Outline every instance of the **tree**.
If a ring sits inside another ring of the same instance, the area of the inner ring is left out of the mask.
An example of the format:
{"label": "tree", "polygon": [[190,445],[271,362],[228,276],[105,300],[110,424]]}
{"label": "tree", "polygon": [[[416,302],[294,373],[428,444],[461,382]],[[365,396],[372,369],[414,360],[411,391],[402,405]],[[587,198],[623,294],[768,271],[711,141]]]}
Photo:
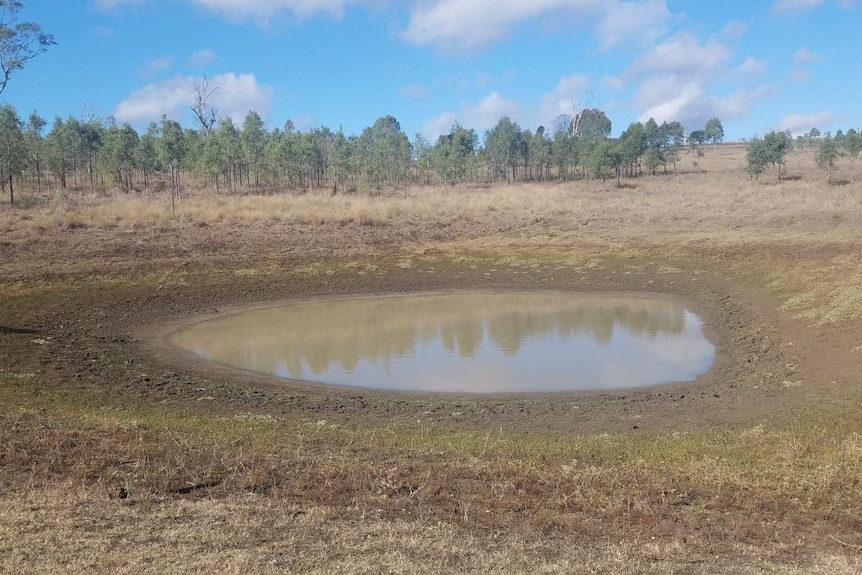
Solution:
{"label": "tree", "polygon": [[518,160],[521,155],[522,136],[520,127],[508,117],[502,117],[496,126],[485,134],[485,148],[491,165],[495,168],[492,177],[496,178],[500,174],[505,175],[509,183],[516,181]]}
{"label": "tree", "polygon": [[144,182],[144,187],[149,187],[149,179],[151,174],[159,169],[159,126],[155,123],[150,123],[147,132],[141,136],[135,149],[134,154],[134,158],[137,169],[143,174]]}
{"label": "tree", "polygon": [[73,144],[70,132],[65,122],[59,117],[56,116],[51,130],[46,139],[48,155],[47,159],[49,167],[54,176],[59,178],[62,188],[67,190],[67,176],[69,171],[72,166],[72,148]]}
{"label": "tree", "polygon": [[590,140],[594,140],[609,137],[612,129],[612,123],[604,111],[594,108],[589,109],[584,109],[580,114],[576,115],[573,121],[573,135]]}
{"label": "tree", "polygon": [[862,136],[854,129],[850,129],[844,136],[842,144],[844,151],[850,159],[851,163],[851,181],[854,181],[854,164],[862,148]]}
{"label": "tree", "polygon": [[4,91],[13,73],[18,70],[23,68],[28,61],[43,53],[51,46],[56,44],[53,35],[44,33],[41,26],[32,22],[18,22],[18,13],[23,7],[23,3],[15,0],[0,0],[0,74],[0,94]]}
{"label": "tree", "polygon": [[186,144],[183,131],[180,125],[175,121],[163,116],[161,124],[160,152],[162,164],[170,168],[171,200],[172,213],[175,212],[175,200],[181,198],[181,168],[186,156]]}
{"label": "tree", "polygon": [[721,121],[716,117],[712,117],[707,123],[704,130],[706,140],[714,145],[714,153],[717,153],[717,145],[723,141],[725,136],[724,130]]}
{"label": "tree", "polygon": [[205,139],[217,122],[217,112],[214,107],[209,104],[209,100],[220,87],[210,88],[208,78],[204,75],[200,81],[195,86],[195,93],[190,103],[190,107],[199,123]]}
{"label": "tree", "polygon": [[19,120],[16,109],[5,103],[0,108],[0,180],[4,186],[8,183],[9,190],[10,204],[14,206],[14,196],[13,177],[21,174],[26,162],[26,151],[22,129],[24,124]]}
{"label": "tree", "polygon": [[360,140],[362,154],[365,161],[365,181],[379,192],[382,186],[388,183],[397,186],[405,182],[411,158],[411,151],[408,137],[402,131],[399,122],[393,117],[388,115],[377,119],[372,126],[363,130]]}
{"label": "tree", "polygon": [[242,143],[242,147],[248,167],[254,178],[254,184],[257,188],[260,184],[260,173],[262,164],[264,160],[264,154],[266,142],[266,129],[262,119],[256,112],[250,111],[245,118],[240,136]]}
{"label": "tree", "polygon": [[43,135],[43,131],[46,125],[46,121],[38,115],[35,110],[29,116],[24,135],[28,157],[28,162],[33,173],[36,177],[37,183],[37,191],[41,194],[42,160],[44,153],[45,141]]}
{"label": "tree", "polygon": [[773,131],[766,135],[763,141],[765,146],[768,160],[773,166],[773,170],[776,174],[776,179],[781,181],[781,168],[786,162],[786,156],[792,149],[793,145],[793,141],[789,132],[777,132]]}
{"label": "tree", "polygon": [[434,149],[434,165],[435,169],[445,182],[451,185],[463,182],[471,175],[475,166],[475,156],[478,143],[478,137],[475,131],[466,129],[455,123],[448,135],[441,135],[436,142]]}
{"label": "tree", "polygon": [[840,155],[840,149],[834,138],[828,136],[821,139],[819,143],[815,159],[817,164],[821,169],[828,170],[828,183],[832,183],[832,177],[835,166]]}
{"label": "tree", "polygon": [[765,171],[766,167],[770,162],[769,151],[763,139],[756,135],[751,141],[748,148],[746,156],[747,163],[745,170],[752,180],[757,180],[760,176]]}
{"label": "tree", "polygon": [[120,129],[113,120],[106,130],[104,136],[104,144],[102,151],[105,166],[112,175],[115,183],[124,191],[129,191],[133,184],[132,179],[135,162],[135,151],[139,142],[138,134],[129,124],[125,124]]}

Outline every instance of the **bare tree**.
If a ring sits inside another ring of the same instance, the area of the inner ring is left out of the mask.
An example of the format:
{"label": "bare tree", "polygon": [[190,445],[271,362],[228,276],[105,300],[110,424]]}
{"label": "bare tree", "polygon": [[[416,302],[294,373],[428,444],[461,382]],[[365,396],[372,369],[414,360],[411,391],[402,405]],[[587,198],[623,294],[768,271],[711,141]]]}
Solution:
{"label": "bare tree", "polygon": [[580,105],[579,106],[576,99],[572,98],[571,104],[572,110],[572,114],[562,114],[555,118],[553,122],[556,131],[564,131],[568,133],[573,137],[578,135],[580,130],[580,122],[593,99],[593,93],[590,91],[586,91]]}
{"label": "bare tree", "polygon": [[195,94],[190,104],[190,107],[201,126],[204,138],[208,135],[217,122],[217,112],[213,106],[208,103],[212,96],[219,88],[218,86],[210,88],[209,82],[205,74],[201,81],[196,84],[195,89]]}
{"label": "bare tree", "polygon": [[584,92],[584,96],[580,107],[578,107],[575,99],[572,99],[572,105],[574,117],[571,128],[572,132],[572,136],[577,136],[580,131],[580,124],[585,112],[592,101],[594,97],[591,91]]}

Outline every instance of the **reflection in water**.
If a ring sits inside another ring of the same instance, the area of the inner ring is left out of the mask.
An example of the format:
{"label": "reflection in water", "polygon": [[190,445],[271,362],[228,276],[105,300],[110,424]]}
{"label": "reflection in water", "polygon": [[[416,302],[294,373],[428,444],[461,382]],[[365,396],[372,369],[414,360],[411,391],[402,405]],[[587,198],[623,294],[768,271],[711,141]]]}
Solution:
{"label": "reflection in water", "polygon": [[322,301],[237,313],[190,326],[170,336],[171,343],[222,364],[286,378],[388,390],[487,392],[593,390],[647,386],[676,381],[690,381],[707,371],[714,358],[714,347],[703,337],[701,320],[675,303],[653,298],[611,297],[553,293],[466,293],[462,294],[392,297]]}

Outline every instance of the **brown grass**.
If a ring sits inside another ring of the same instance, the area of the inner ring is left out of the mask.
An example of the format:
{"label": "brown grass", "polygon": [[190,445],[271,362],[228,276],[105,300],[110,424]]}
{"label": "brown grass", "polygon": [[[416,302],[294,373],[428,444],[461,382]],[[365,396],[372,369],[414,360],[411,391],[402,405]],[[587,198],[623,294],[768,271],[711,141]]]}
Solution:
{"label": "brown grass", "polygon": [[[43,376],[0,365],[0,573],[157,572],[474,573],[859,573],[862,567],[862,429],[858,419],[843,417],[862,408],[856,391],[830,403],[806,406],[806,415],[790,423],[755,422],[734,428],[573,434],[406,423],[382,425],[357,418],[326,422],[304,412],[285,417],[243,413],[192,415],[174,407],[129,405],[101,390],[58,387]],[[862,265],[856,244],[862,218],[862,183],[828,187],[808,154],[791,157],[788,182],[751,184],[741,170],[741,156],[706,154],[694,170],[687,155],[680,164],[688,173],[635,179],[623,190],[597,184],[504,186],[485,189],[417,188],[372,197],[319,194],[212,198],[204,191],[187,195],[173,217],[164,196],[74,196],[24,210],[0,209],[2,295],[8,313],[63,306],[65,298],[90,289],[154,291],[166,286],[219,283],[252,278],[375,274],[381,271],[375,256],[386,252],[396,268],[429,274],[443,267],[524,273],[558,269],[630,273],[649,268],[668,275],[705,272],[768,299],[786,325],[827,337],[846,352],[847,385],[858,387],[862,355],[856,343],[862,312]],[[279,231],[297,227],[319,243],[285,248]],[[328,248],[346,257],[325,257]]]}

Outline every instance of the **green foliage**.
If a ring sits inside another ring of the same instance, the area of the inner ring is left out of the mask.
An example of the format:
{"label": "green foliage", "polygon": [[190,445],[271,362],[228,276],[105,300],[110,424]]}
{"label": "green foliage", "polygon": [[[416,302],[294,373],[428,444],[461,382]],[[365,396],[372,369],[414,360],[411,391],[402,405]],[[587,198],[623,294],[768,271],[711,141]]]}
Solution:
{"label": "green foliage", "polygon": [[573,131],[575,136],[594,141],[609,137],[612,129],[612,123],[603,110],[594,109],[586,109],[581,113],[577,115],[573,121],[574,125]]}
{"label": "green foliage", "polygon": [[5,186],[8,182],[10,203],[14,205],[14,196],[13,177],[19,175],[26,165],[26,150],[23,131],[23,125],[13,107],[5,103],[0,108],[0,181]]}
{"label": "green foliage", "polygon": [[789,132],[778,132],[772,131],[762,139],[756,136],[751,140],[747,153],[747,164],[745,170],[753,179],[757,179],[765,170],[767,166],[771,164],[777,180],[781,180],[781,168],[786,162],[786,155],[793,149],[793,139]]}
{"label": "green foliage", "polygon": [[820,168],[828,171],[828,182],[831,183],[834,169],[841,152],[838,144],[834,138],[828,137],[821,139],[818,148],[815,159],[817,164]]}
{"label": "green foliage", "polygon": [[859,155],[862,150],[862,134],[860,134],[854,129],[850,129],[844,136],[842,143],[844,153],[850,158],[851,164],[851,182],[854,178],[854,164]]}
{"label": "green foliage", "polygon": [[723,142],[725,135],[722,123],[718,118],[714,117],[707,122],[704,130],[705,140],[714,145]]}
{"label": "green foliage", "polygon": [[4,91],[13,73],[23,68],[28,61],[43,53],[51,46],[56,44],[53,35],[44,33],[40,25],[32,22],[18,22],[18,14],[23,7],[23,3],[15,0],[0,0],[0,94]]}
{"label": "green foliage", "polygon": [[392,115],[379,118],[370,128],[365,129],[359,139],[360,151],[364,166],[363,177],[364,182],[379,191],[384,185],[402,186],[406,181],[412,154],[408,137],[403,132],[398,121]]}
{"label": "green foliage", "polygon": [[491,172],[495,178],[501,175],[514,182],[517,178],[517,167],[524,154],[525,148],[520,127],[508,117],[503,117],[494,128],[486,132],[484,145],[487,158],[491,165]]}
{"label": "green foliage", "polygon": [[132,172],[135,166],[135,152],[139,142],[138,133],[128,124],[124,124],[122,128],[118,128],[113,122],[105,131],[101,155],[102,160],[106,168],[113,176],[115,183],[127,192],[132,186]]}
{"label": "green foliage", "polygon": [[478,143],[478,137],[474,130],[467,130],[456,123],[448,135],[443,135],[439,137],[434,150],[434,168],[445,183],[452,185],[462,183],[475,176],[476,164],[476,154]]}
{"label": "green foliage", "polygon": [[754,180],[758,179],[763,173],[770,162],[770,153],[764,140],[756,135],[751,141],[748,148],[746,156],[746,163],[745,172]]}

